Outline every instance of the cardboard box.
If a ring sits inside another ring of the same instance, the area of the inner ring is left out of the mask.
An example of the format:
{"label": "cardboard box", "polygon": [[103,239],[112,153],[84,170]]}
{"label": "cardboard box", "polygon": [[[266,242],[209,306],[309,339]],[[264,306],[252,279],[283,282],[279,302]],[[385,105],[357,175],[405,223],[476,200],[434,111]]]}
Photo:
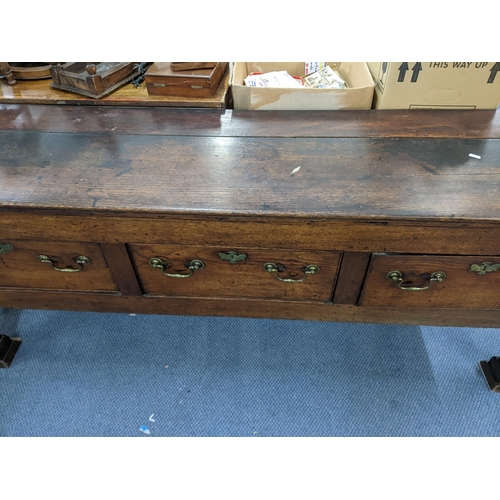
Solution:
{"label": "cardboard box", "polygon": [[305,62],[235,62],[233,68],[231,83],[234,105],[234,109],[241,110],[329,110],[352,109],[371,109],[374,92],[374,83],[366,64],[358,62],[338,63],[326,62],[326,65],[337,64],[339,72],[349,86],[347,89],[280,88],[249,87],[244,85],[244,79],[252,72],[266,72],[286,70],[291,76],[304,76]]}
{"label": "cardboard box", "polygon": [[496,109],[500,101],[500,63],[471,62],[368,62],[368,66],[376,83],[374,105],[376,109]]}

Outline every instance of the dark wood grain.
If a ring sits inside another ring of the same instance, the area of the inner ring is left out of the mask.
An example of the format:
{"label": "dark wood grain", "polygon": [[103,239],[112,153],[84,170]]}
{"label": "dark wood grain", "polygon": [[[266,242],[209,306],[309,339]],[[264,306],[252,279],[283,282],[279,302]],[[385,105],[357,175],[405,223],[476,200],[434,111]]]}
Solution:
{"label": "dark wood grain", "polygon": [[[105,210],[184,214],[281,215],[304,217],[379,217],[480,220],[498,220],[500,213],[500,141],[492,140],[411,139],[253,138],[162,137],[144,136],[42,133],[40,132],[0,132],[0,164],[4,178],[0,199],[1,206],[58,208],[82,210]],[[470,158],[470,152],[482,156],[481,160]]]}
{"label": "dark wood grain", "polygon": [[333,300],[333,304],[349,304],[356,305],[369,264],[371,254],[367,252],[345,252],[342,259],[342,263]]}
{"label": "dark wood grain", "polygon": [[500,112],[492,110],[461,111],[425,110],[311,111],[248,111],[205,109],[182,109],[153,107],[145,108],[93,106],[67,106],[12,104],[0,104],[0,130],[20,130],[77,133],[113,133],[124,134],[204,136],[221,137],[369,137],[377,138],[390,137],[415,137],[489,139],[500,138]]}
{"label": "dark wood grain", "polygon": [[102,243],[100,244],[103,255],[107,262],[111,273],[112,278],[118,289],[122,295],[134,295],[138,296],[142,294],[131,260],[126,247],[124,244]]}

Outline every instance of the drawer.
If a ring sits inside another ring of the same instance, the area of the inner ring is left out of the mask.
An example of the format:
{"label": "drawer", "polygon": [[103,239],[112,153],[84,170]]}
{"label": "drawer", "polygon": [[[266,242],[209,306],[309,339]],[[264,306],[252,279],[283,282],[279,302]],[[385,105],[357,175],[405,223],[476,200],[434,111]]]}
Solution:
{"label": "drawer", "polygon": [[371,262],[359,302],[359,306],[441,308],[496,309],[500,308],[500,256],[440,256],[373,254]]}
{"label": "drawer", "polygon": [[110,271],[98,244],[90,243],[54,243],[18,240],[0,242],[0,288],[11,288],[34,289],[88,291],[116,292],[117,288],[112,279]]}
{"label": "drawer", "polygon": [[181,246],[173,245],[128,245],[144,294],[173,296],[276,299],[281,300],[331,302],[341,256],[341,252],[329,251],[301,251],[247,248],[232,249],[216,247]]}

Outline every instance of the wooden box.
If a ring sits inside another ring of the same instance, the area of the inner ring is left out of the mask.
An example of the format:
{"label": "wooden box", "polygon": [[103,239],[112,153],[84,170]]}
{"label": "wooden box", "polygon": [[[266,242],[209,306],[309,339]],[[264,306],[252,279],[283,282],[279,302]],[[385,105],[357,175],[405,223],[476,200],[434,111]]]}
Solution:
{"label": "wooden box", "polygon": [[100,62],[94,63],[76,62],[72,62],[50,67],[50,71],[53,81],[51,87],[57,89],[73,92],[92,98],[102,98],[120,87],[140,74],[137,62]]}
{"label": "wooden box", "polygon": [[145,74],[145,79],[148,95],[165,96],[192,97],[211,97],[216,93],[217,89],[229,66],[229,62],[218,62],[214,68],[208,69],[181,71],[176,72],[171,69],[170,62],[155,62]]}

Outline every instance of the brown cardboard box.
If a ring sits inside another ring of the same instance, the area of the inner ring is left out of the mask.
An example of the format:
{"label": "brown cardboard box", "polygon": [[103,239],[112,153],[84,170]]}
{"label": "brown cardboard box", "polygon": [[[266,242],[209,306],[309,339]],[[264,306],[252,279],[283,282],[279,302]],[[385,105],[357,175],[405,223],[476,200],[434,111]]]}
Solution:
{"label": "brown cardboard box", "polygon": [[347,89],[280,88],[249,87],[244,85],[244,79],[252,72],[266,72],[286,70],[291,76],[304,76],[305,62],[235,62],[233,68],[231,83],[234,105],[234,109],[241,110],[328,110],[351,109],[371,109],[374,91],[374,84],[366,63],[359,62],[337,63],[325,62],[326,65],[337,64],[339,72],[349,86]]}
{"label": "brown cardboard box", "polygon": [[376,85],[375,89],[374,108],[379,109],[496,109],[500,101],[500,62],[400,62],[367,62]]}

